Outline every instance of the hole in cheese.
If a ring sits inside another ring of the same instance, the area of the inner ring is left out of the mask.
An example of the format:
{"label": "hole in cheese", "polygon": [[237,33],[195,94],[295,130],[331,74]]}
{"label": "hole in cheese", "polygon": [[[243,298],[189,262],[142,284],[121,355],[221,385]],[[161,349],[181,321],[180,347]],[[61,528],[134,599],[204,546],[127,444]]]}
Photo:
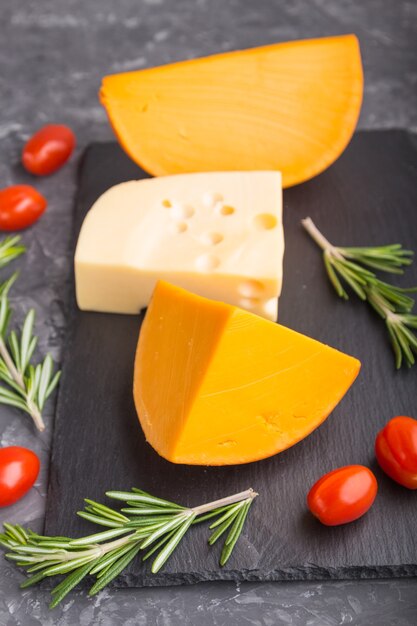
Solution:
{"label": "hole in cheese", "polygon": [[187,224],[184,222],[176,222],[171,225],[171,228],[172,232],[179,234],[186,232],[188,228]]}
{"label": "hole in cheese", "polygon": [[171,216],[175,219],[181,219],[179,220],[187,219],[191,218],[195,212],[194,208],[190,205],[182,204],[184,203],[175,202],[172,206]]}
{"label": "hole in cheese", "polygon": [[261,297],[264,291],[264,286],[260,281],[252,280],[248,280],[241,283],[238,287],[238,293],[245,298],[257,298]]}
{"label": "hole in cheese", "polygon": [[240,307],[246,309],[251,310],[255,308],[260,303],[260,299],[258,298],[251,298],[247,297],[245,298],[241,298],[238,303]]}
{"label": "hole in cheese", "polygon": [[211,271],[217,268],[220,264],[220,260],[217,256],[210,254],[206,254],[198,257],[195,263],[198,270],[206,272]]}
{"label": "hole in cheese", "polygon": [[262,306],[263,313],[258,313],[273,321],[276,321],[278,316],[278,298],[271,298],[264,302]]}
{"label": "hole in cheese", "polygon": [[235,212],[235,208],[231,206],[227,205],[223,205],[220,209],[220,214],[224,216],[228,216],[234,214]]}
{"label": "hole in cheese", "polygon": [[277,220],[275,216],[271,214],[267,213],[262,213],[264,214],[259,214],[254,217],[253,222],[256,229],[261,230],[270,230],[274,229],[277,225]]}
{"label": "hole in cheese", "polygon": [[202,198],[202,202],[205,207],[209,208],[213,208],[219,203],[223,201],[223,197],[221,193],[215,192],[209,193],[211,192],[207,192],[203,194]]}
{"label": "hole in cheese", "polygon": [[201,241],[203,244],[211,246],[212,245],[216,245],[223,241],[223,235],[220,233],[216,232],[213,232],[209,233],[202,234]]}

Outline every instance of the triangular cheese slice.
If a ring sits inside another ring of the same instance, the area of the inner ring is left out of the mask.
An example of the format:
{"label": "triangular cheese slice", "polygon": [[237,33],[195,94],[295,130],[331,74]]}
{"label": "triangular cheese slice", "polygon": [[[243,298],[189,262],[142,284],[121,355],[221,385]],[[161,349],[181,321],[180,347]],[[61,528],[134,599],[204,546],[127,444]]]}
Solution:
{"label": "triangular cheese slice", "polygon": [[241,464],[269,457],[297,443],[321,424],[344,395],[355,379],[360,369],[359,361],[317,341],[233,306],[201,297],[160,280],[156,287],[141,330],[136,357],[134,377],[134,398],[140,421],[147,440],[161,456],[175,463],[213,465]]}

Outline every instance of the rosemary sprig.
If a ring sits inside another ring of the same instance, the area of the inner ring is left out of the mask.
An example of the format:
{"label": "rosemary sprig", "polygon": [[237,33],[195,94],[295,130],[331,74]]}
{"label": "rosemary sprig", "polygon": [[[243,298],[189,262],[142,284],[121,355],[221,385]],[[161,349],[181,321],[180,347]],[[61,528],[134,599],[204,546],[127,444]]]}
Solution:
{"label": "rosemary sprig", "polygon": [[[19,274],[14,273],[9,279],[0,284],[0,380],[3,384],[0,388],[0,403],[16,407],[28,413],[32,418],[37,428],[41,431],[45,429],[42,412],[46,401],[58,383],[61,372],[54,373],[54,364],[51,356],[47,355],[43,361],[35,366],[30,363],[37,344],[37,338],[33,336],[33,329],[35,318],[35,311],[31,308],[26,317],[20,334],[15,331],[7,332],[12,312],[8,298],[9,291]],[[25,247],[20,244],[20,236],[8,236],[0,242],[0,268],[5,266],[25,252]]]}
{"label": "rosemary sprig", "polygon": [[30,576],[21,584],[21,588],[27,588],[47,577],[65,575],[64,579],[52,590],[52,601],[49,608],[57,606],[70,591],[88,574],[96,579],[89,592],[90,596],[96,594],[121,573],[140,551],[144,551],[143,562],[155,555],[151,569],[154,574],[160,570],[177,547],[189,528],[195,523],[217,517],[210,527],[214,531],[209,539],[209,545],[213,544],[229,529],[220,557],[220,565],[225,566],[242,531],[245,520],[253,500],[258,494],[251,489],[198,507],[188,508],[153,496],[139,489],[130,492],[110,491],[106,496],[127,503],[121,512],[89,499],[85,500],[86,506],[78,515],[107,529],[76,540],[66,537],[46,537],[16,525],[4,523],[4,533],[0,535],[0,545],[8,551],[4,556],[26,570]]}
{"label": "rosemary sprig", "polygon": [[27,314],[20,334],[13,330],[8,334],[8,328],[11,315],[11,310],[8,295],[9,288],[16,278],[16,273],[7,282],[2,285],[0,299],[0,380],[6,385],[0,386],[0,403],[11,405],[24,411],[30,415],[39,431],[43,431],[45,427],[42,415],[45,402],[57,385],[60,377],[60,371],[54,373],[54,365],[52,357],[48,354],[43,361],[35,366],[30,363],[37,344],[37,338],[33,334],[35,312],[32,308]]}
{"label": "rosemary sprig", "polygon": [[323,251],[323,259],[328,276],[339,297],[347,300],[349,296],[343,284],[348,285],[361,300],[367,301],[380,316],[384,319],[395,356],[395,362],[398,370],[404,362],[410,368],[415,362],[415,356],[417,352],[417,336],[410,330],[417,328],[417,315],[411,314],[415,301],[408,294],[417,292],[417,287],[404,289],[379,280],[373,270],[377,270],[397,274],[403,274],[403,268],[412,264],[413,251],[404,250],[400,244],[375,247],[337,247],[332,245],[317,228],[310,217],[302,220],[302,224],[308,233]]}

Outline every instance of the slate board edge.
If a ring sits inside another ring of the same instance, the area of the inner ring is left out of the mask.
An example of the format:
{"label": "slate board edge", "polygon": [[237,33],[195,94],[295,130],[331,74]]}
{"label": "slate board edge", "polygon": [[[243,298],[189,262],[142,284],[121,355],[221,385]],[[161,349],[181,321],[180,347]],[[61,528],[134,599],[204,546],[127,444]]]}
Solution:
{"label": "slate board edge", "polygon": [[[299,568],[283,569],[277,569],[267,572],[256,570],[230,570],[224,573],[220,570],[208,572],[204,575],[198,572],[190,573],[183,573],[179,575],[167,574],[161,576],[144,574],[143,576],[122,572],[114,582],[110,583],[109,587],[117,589],[126,588],[161,587],[190,585],[208,582],[225,582],[230,581],[238,583],[247,582],[290,582],[313,581],[367,580],[417,577],[417,564],[385,566],[349,567],[336,569],[316,567],[312,564],[303,566],[302,572]],[[56,580],[48,578],[41,583],[40,587],[45,590],[50,590],[57,584]],[[77,588],[86,589],[93,585],[93,580],[87,578],[82,581]]]}

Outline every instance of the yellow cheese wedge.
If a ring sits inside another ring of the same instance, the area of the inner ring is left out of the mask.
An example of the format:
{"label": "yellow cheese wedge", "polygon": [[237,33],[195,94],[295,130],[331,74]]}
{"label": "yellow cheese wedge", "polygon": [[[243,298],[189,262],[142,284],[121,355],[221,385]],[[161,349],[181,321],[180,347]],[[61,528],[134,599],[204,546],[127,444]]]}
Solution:
{"label": "yellow cheese wedge", "polygon": [[139,419],[147,440],[161,456],[175,463],[210,465],[240,464],[259,460],[275,454],[297,443],[321,424],[344,395],[355,379],[360,369],[359,361],[317,341],[233,306],[201,297],[160,280],[156,287],[141,330],[135,362],[134,381],[134,397]]}

